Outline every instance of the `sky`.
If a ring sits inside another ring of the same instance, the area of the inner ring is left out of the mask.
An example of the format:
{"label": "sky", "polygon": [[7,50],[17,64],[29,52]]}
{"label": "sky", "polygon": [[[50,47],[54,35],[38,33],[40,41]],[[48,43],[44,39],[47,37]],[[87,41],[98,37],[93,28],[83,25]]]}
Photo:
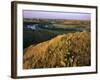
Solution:
{"label": "sky", "polygon": [[91,14],[87,13],[78,13],[72,12],[74,13],[70,12],[57,12],[43,11],[34,11],[28,10],[24,10],[23,12],[23,16],[24,18],[28,18],[32,19],[33,18],[46,19],[66,19],[79,20],[90,20],[91,18]]}

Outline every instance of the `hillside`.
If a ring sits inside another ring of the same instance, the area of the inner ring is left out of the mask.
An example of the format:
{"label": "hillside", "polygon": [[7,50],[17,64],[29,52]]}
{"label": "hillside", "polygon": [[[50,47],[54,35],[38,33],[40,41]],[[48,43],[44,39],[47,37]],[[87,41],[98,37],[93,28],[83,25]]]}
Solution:
{"label": "hillside", "polygon": [[65,19],[67,20],[61,19],[30,19],[24,18],[24,23],[34,23],[38,24],[36,23],[49,24],[53,24],[58,26],[61,25],[67,25],[62,27],[66,28],[66,27],[71,25],[73,27],[74,25],[74,28],[77,28],[77,26],[80,27],[78,26],[85,28],[90,28],[90,24],[91,24],[90,20],[75,20]]}
{"label": "hillside", "polygon": [[90,32],[74,32],[76,33],[71,33],[59,35],[55,37],[50,40],[43,42],[36,44],[38,45],[34,45],[34,44],[29,46],[28,48],[24,49],[23,67],[24,69],[39,68],[48,68],[61,67],[65,67],[82,66],[87,66],[91,65],[91,61],[90,56],[91,58],[90,49]]}

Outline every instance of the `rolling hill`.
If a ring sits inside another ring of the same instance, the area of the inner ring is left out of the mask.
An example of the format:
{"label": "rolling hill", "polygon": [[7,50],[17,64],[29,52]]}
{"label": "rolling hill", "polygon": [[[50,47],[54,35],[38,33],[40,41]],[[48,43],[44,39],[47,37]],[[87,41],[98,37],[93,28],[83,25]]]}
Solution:
{"label": "rolling hill", "polygon": [[49,40],[39,43],[35,45],[34,44],[24,49],[23,66],[24,69],[28,69],[43,68],[48,68],[65,67],[69,67],[86,66],[90,66],[91,64],[91,59],[90,42],[90,32],[74,32],[76,33],[60,34],[59,35],[54,37]]}

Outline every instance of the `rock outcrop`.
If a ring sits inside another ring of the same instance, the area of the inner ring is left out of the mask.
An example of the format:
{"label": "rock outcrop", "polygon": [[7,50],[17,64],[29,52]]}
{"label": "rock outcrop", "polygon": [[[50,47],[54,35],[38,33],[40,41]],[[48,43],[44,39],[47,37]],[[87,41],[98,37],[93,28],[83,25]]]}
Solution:
{"label": "rock outcrop", "polygon": [[91,65],[91,50],[90,45],[91,47],[90,42],[90,32],[78,32],[74,33],[71,33],[59,35],[56,37],[50,40],[40,43],[36,45],[33,45],[35,44],[29,46],[29,47],[24,50],[23,64],[23,68],[25,69],[38,68],[47,68],[64,67],[83,66],[87,66]]}

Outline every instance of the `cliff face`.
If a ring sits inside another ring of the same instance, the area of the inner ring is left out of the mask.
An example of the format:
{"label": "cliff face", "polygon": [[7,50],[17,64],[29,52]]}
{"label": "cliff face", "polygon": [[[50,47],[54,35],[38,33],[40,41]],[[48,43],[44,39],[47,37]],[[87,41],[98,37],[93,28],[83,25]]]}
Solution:
{"label": "cliff face", "polygon": [[61,67],[65,67],[82,66],[87,66],[91,65],[91,61],[90,56],[91,58],[90,45],[90,33],[88,32],[77,32],[75,33],[71,33],[60,35],[59,35],[56,37],[50,40],[40,43],[36,45],[32,45],[25,49],[24,52],[23,63],[23,67],[24,69],[39,68],[48,68]]}

